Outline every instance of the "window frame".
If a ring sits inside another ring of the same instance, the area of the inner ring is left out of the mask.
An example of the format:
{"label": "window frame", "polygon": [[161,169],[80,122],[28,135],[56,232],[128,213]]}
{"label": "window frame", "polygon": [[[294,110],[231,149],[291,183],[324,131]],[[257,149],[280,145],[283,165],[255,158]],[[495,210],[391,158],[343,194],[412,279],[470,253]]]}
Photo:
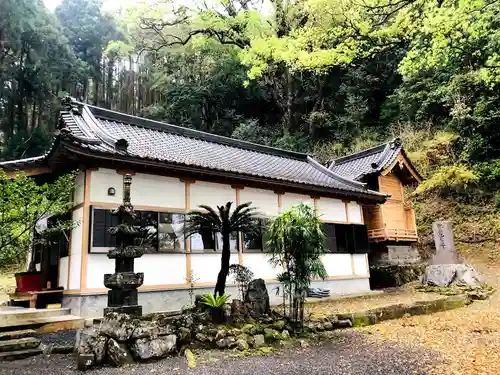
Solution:
{"label": "window frame", "polygon": [[[160,215],[166,213],[187,216],[186,210],[180,209],[175,209],[161,210],[150,208],[152,209],[147,209],[135,210],[140,213],[143,212],[155,213],[157,216],[156,231],[157,241],[156,247],[151,249],[153,251],[147,251],[143,254],[186,254],[187,240],[184,235],[184,249],[175,249],[163,251],[160,251],[160,240],[159,235]],[[106,254],[115,247],[114,246],[104,247],[93,246],[94,240],[94,231],[95,225],[94,214],[95,210],[111,211],[117,208],[104,207],[99,205],[91,205],[89,208],[90,212],[89,214],[90,222],[89,239],[88,252],[92,254]]]}

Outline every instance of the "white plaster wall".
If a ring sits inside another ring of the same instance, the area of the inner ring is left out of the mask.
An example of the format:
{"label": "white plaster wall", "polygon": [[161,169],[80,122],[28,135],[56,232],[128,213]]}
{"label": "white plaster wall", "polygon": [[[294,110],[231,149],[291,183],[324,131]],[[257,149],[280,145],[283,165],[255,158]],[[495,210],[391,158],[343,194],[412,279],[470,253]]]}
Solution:
{"label": "white plaster wall", "polygon": [[41,265],[42,264],[39,263],[35,264],[35,267],[36,271],[40,272],[41,270]]}
{"label": "white plaster wall", "polygon": [[[90,184],[90,200],[94,202],[102,202],[119,204],[122,202],[123,188],[123,176],[117,173],[116,170],[100,168],[98,171],[91,171]],[[114,188],[116,192],[114,196],[108,196],[108,190],[111,186]],[[135,201],[135,197],[132,193],[132,203],[137,204]],[[132,188],[134,185],[134,179],[132,182]]]}
{"label": "white plaster wall", "polygon": [[80,223],[79,225],[72,230],[71,235],[71,246],[70,250],[71,254],[70,266],[70,278],[68,288],[72,290],[76,289],[80,289],[81,260],[82,244],[82,238],[83,228],[82,230],[83,207],[73,211],[72,220]]}
{"label": "white plaster wall", "polygon": [[148,174],[143,174],[137,173],[132,179],[131,193],[132,203],[135,205],[142,205],[168,207],[183,209],[185,208],[185,183],[181,182],[178,178],[174,178]]}
{"label": "white plaster wall", "polygon": [[328,276],[348,276],[353,275],[352,271],[351,260],[351,254],[326,254],[321,257],[322,261],[327,272]]}
{"label": "white plaster wall", "polygon": [[275,280],[280,270],[271,266],[268,261],[268,257],[263,253],[243,253],[243,265],[251,270],[254,274],[254,278],[261,278],[265,280]]}
{"label": "white plaster wall", "polygon": [[352,223],[363,223],[363,220],[361,207],[358,203],[354,202],[349,202],[348,205],[349,221]]}
{"label": "white plaster wall", "polygon": [[297,194],[287,193],[286,193],[282,195],[282,209],[285,210],[290,208],[293,206],[298,205],[302,203],[308,204],[314,206],[314,201],[310,196]]}
{"label": "white plaster wall", "polygon": [[68,273],[68,265],[69,257],[64,257],[59,259],[58,281],[58,286],[65,288],[63,289],[68,289],[68,277],[67,279]]}
{"label": "white plaster wall", "polygon": [[347,220],[346,214],[345,203],[340,200],[336,199],[321,197],[318,201],[318,211],[321,216],[321,220],[327,221],[346,222]]}
{"label": "white plaster wall", "polygon": [[367,260],[368,254],[352,254],[354,266],[354,271],[355,275],[367,275],[369,274],[369,270],[367,268]]}
{"label": "white plaster wall", "polygon": [[80,172],[76,177],[75,182],[75,188],[73,196],[73,203],[75,204],[79,204],[83,202],[84,198],[84,188],[85,174],[84,172]]}
{"label": "white plaster wall", "polygon": [[114,273],[115,269],[115,263],[113,259],[109,259],[106,254],[88,254],[87,261],[87,288],[105,288],[104,283],[104,274],[110,274]]}
{"label": "white plaster wall", "polygon": [[144,254],[142,257],[135,260],[135,272],[144,272],[144,285],[154,285],[177,284],[181,284],[186,283],[186,254]]}
{"label": "white plaster wall", "polygon": [[[217,277],[221,264],[221,256],[220,251],[219,253],[201,254],[191,254],[191,264],[192,276],[197,279],[197,282],[203,283],[209,282],[215,284]],[[230,264],[238,263],[238,253],[231,253]]]}
{"label": "white plaster wall", "polygon": [[233,202],[234,205],[236,201],[236,190],[229,185],[197,181],[190,185],[190,201],[191,209],[195,209],[200,205],[207,205],[215,208],[216,206],[225,205],[229,201]]}
{"label": "white plaster wall", "polygon": [[246,187],[240,191],[240,203],[252,202],[252,206],[256,207],[257,211],[261,214],[268,216],[274,216],[279,213],[278,200],[278,195],[274,193],[274,191],[269,190],[250,188]]}

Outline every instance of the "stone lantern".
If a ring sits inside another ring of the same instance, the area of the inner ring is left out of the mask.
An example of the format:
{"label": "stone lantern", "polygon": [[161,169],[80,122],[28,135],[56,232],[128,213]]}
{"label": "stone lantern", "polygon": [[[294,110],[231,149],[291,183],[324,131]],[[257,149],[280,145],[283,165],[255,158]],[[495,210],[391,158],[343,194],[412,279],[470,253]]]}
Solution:
{"label": "stone lantern", "polygon": [[138,219],[138,215],[131,204],[130,193],[132,178],[130,174],[124,175],[123,199],[123,203],[111,214],[119,218],[117,226],[110,228],[110,234],[116,238],[116,247],[108,252],[108,258],[115,260],[115,274],[104,274],[104,284],[107,288],[111,289],[108,293],[108,307],[104,309],[104,316],[112,312],[129,314],[135,316],[142,316],[142,306],[138,305],[138,295],[137,288],[143,284],[144,278],[144,273],[134,273],[134,259],[141,257],[144,251],[143,246],[141,241],[144,237],[144,233]]}

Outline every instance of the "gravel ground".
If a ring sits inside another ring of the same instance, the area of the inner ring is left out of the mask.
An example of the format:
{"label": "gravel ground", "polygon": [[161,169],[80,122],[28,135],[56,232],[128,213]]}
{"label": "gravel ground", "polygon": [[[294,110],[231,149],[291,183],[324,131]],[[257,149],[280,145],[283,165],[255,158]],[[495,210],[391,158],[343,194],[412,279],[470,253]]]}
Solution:
{"label": "gravel ground", "polygon": [[[434,352],[393,344],[378,344],[371,341],[369,337],[354,332],[338,333],[332,339],[311,347],[285,350],[268,356],[239,358],[214,358],[210,362],[206,356],[198,356],[199,366],[193,369],[189,369],[183,357],[168,358],[161,361],[115,369],[108,367],[86,373],[95,375],[141,375],[152,374],[227,375],[231,374],[246,375],[303,375],[307,374],[328,375],[425,375],[430,367],[439,361]],[[79,374],[75,369],[75,358],[69,355],[53,355],[49,357],[41,356],[9,363],[0,363],[0,375],[64,375]]]}

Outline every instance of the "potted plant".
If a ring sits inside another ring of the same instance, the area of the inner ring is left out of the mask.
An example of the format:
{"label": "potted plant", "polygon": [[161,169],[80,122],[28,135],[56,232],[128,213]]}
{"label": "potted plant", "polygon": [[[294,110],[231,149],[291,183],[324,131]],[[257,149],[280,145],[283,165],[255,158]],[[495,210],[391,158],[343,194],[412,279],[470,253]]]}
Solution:
{"label": "potted plant", "polygon": [[231,295],[232,294],[226,293],[221,296],[218,294],[214,295],[210,293],[208,293],[202,296],[202,301],[209,309],[212,319],[214,323],[221,324],[225,322],[225,316],[224,312],[223,307],[228,301]]}

